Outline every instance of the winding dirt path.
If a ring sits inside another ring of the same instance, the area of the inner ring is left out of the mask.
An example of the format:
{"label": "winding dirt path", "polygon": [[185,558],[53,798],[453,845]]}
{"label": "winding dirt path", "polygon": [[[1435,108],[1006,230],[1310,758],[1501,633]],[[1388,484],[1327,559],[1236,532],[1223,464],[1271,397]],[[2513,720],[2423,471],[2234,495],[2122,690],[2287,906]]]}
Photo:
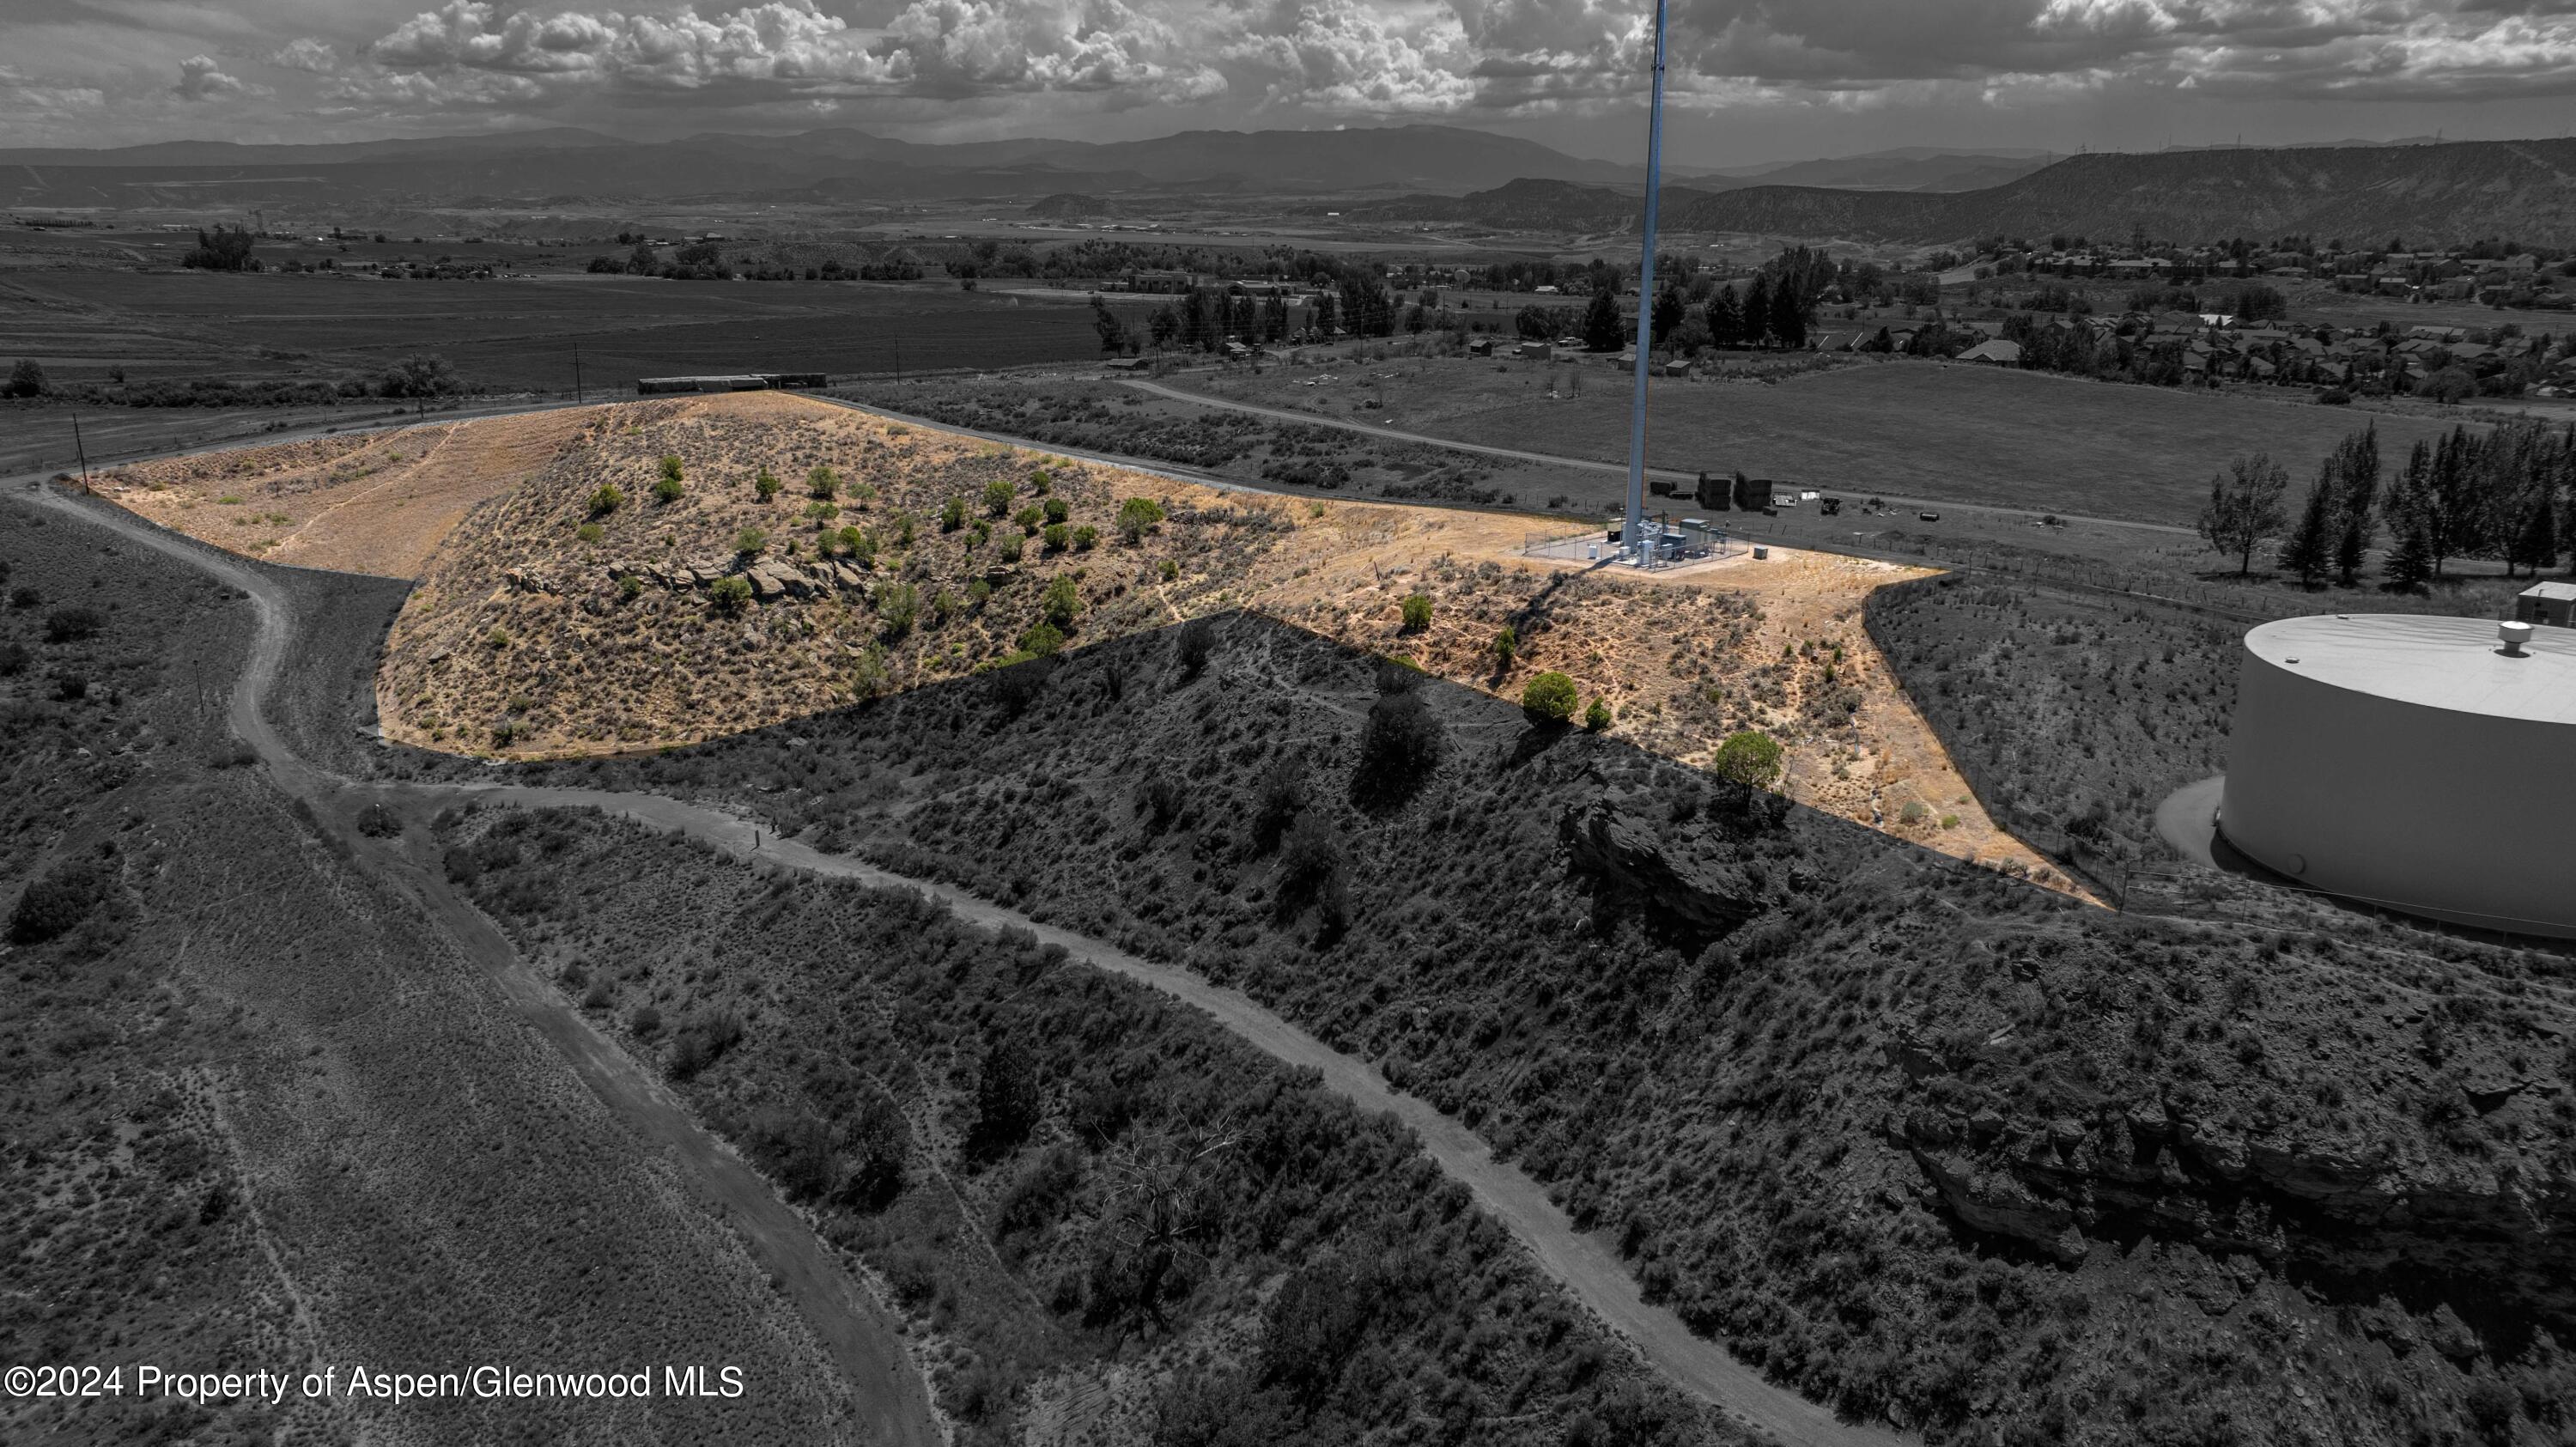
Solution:
{"label": "winding dirt path", "polygon": [[[353,858],[418,903],[454,946],[491,978],[502,996],[560,1055],[609,1112],[649,1147],[666,1152],[699,1199],[733,1225],[751,1255],[792,1303],[853,1390],[872,1447],[940,1447],[945,1441],[920,1370],[894,1317],[850,1278],[832,1251],[747,1163],[699,1124],[680,1100],[528,968],[496,926],[448,884],[425,820],[454,790],[360,788],[303,760],[280,737],[260,707],[279,674],[292,633],[291,601],[271,580],[232,557],[123,513],[38,487],[27,495],[40,505],[202,568],[252,598],[258,619],[250,658],[231,695],[227,721],[285,792],[311,806],[318,821],[347,845]],[[355,828],[356,810],[379,800],[396,802],[409,823],[400,841],[371,840]]]}
{"label": "winding dirt path", "polygon": [[[238,560],[118,511],[38,488],[39,503],[204,568],[252,597],[260,614],[253,654],[231,697],[230,724],[288,792],[310,802],[324,822],[417,898],[609,1107],[646,1139],[667,1147],[721,1205],[806,1317],[870,1407],[881,1440],[906,1444],[937,1442],[921,1380],[884,1311],[851,1284],[825,1247],[741,1160],[696,1124],[677,1100],[524,965],[491,922],[455,893],[437,865],[424,820],[438,807],[468,799],[532,808],[592,808],[709,843],[730,853],[823,876],[917,891],[981,927],[1022,929],[1101,969],[1148,984],[1200,1009],[1275,1059],[1319,1071],[1326,1085],[1365,1110],[1391,1112],[1417,1134],[1428,1154],[1531,1252],[1545,1272],[1626,1337],[1670,1380],[1742,1422],[1794,1447],[1882,1447],[1911,1440],[1882,1427],[1838,1421],[1829,1409],[1772,1383],[1644,1298],[1635,1280],[1604,1242],[1578,1230],[1537,1181],[1494,1154],[1471,1130],[1418,1098],[1397,1091],[1367,1062],[1335,1050],[1238,991],[1047,924],[946,884],[896,874],[776,836],[762,821],[659,795],[525,785],[353,783],[297,757],[261,712],[291,637],[291,603],[284,591]],[[370,803],[386,803],[410,821],[402,849],[387,847],[356,832],[355,813]]]}

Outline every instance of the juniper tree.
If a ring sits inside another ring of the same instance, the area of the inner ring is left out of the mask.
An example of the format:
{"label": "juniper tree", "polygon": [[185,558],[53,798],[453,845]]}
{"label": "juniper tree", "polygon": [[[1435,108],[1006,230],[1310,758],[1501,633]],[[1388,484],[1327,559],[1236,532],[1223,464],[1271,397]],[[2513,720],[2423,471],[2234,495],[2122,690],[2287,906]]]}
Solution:
{"label": "juniper tree", "polygon": [[2422,591],[2434,575],[2434,556],[2429,523],[2421,494],[2403,479],[2384,509],[2393,542],[2383,566],[2389,590],[2412,593]]}
{"label": "juniper tree", "polygon": [[1586,349],[1597,352],[1620,350],[1625,336],[1625,329],[1614,291],[1606,288],[1594,294],[1584,315],[1582,335]]}
{"label": "juniper tree", "polygon": [[1741,316],[1742,340],[1745,345],[1759,347],[1768,339],[1773,320],[1773,307],[1771,295],[1771,283],[1765,275],[1757,273],[1748,284],[1742,300]]}
{"label": "juniper tree", "polygon": [[2333,502],[2336,512],[2334,563],[2342,587],[2356,586],[2360,568],[2376,528],[2375,508],[2380,480],[2380,463],[2374,425],[2342,439],[2326,464],[2335,482]]}
{"label": "juniper tree", "polygon": [[2523,520],[2505,549],[2509,578],[2516,566],[2529,567],[2535,577],[2543,569],[2554,565],[2558,559],[2558,529],[2555,509],[2549,487],[2534,488],[2530,499],[2521,510]]}
{"label": "juniper tree", "polygon": [[2280,549],[2278,566],[2296,573],[2304,587],[2316,587],[2329,569],[2337,527],[2333,478],[2330,473],[2322,475],[2310,489],[2299,520]]}

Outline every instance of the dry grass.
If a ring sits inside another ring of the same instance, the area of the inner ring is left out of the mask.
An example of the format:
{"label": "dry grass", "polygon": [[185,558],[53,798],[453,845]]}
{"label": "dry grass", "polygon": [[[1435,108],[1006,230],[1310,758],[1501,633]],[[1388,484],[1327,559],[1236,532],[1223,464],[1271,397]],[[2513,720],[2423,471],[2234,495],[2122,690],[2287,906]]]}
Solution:
{"label": "dry grass", "polygon": [[[118,473],[118,502],[198,536],[281,560],[418,575],[378,670],[378,702],[389,738],[449,752],[524,759],[644,751],[736,733],[974,671],[1016,654],[1058,575],[1071,574],[1081,605],[1068,642],[1094,642],[1242,605],[1515,700],[1536,671],[1560,670],[1613,711],[1612,732],[1656,752],[1704,766],[1730,731],[1760,728],[1788,746],[1781,790],[1800,802],[2062,888],[2063,877],[1989,818],[1858,622],[1863,597],[1924,570],[1789,550],[1643,578],[1524,558],[1531,520],[1513,515],[1236,493],[989,444],[783,393],[689,398],[416,428],[382,437],[307,442],[152,464]],[[759,562],[791,566],[812,588],[727,609],[709,584],[747,570],[736,537],[751,527],[768,534]],[[981,500],[995,480],[1013,486],[1009,515],[1057,500],[1098,542],[1054,552]],[[1154,497],[1170,518],[1132,545],[1118,535],[1117,508],[1131,497]],[[807,472],[822,465],[843,479],[830,519],[811,519]],[[662,456],[680,458],[684,492],[666,504],[652,496]],[[1403,632],[1400,601],[1417,590],[1434,600],[1429,629]],[[274,514],[299,519],[272,538],[227,519]],[[963,499],[969,526],[944,532],[939,514]],[[1508,667],[1491,647],[1506,624],[1519,641]],[[603,483],[625,500],[602,516],[589,503]],[[918,618],[899,628],[896,596],[908,590]],[[866,534],[861,556],[837,541],[846,527]],[[764,468],[781,483],[768,500],[755,487]]]}
{"label": "dry grass", "polygon": [[[1585,699],[1601,698],[1613,712],[1612,732],[1656,753],[1705,767],[1729,732],[1758,728],[1785,744],[1782,792],[1801,803],[2075,893],[2070,882],[1988,816],[1860,623],[1861,603],[1875,589],[1931,570],[1778,548],[1758,563],[1746,555],[1662,574],[1616,573],[1525,557],[1528,521],[1515,517],[1375,505],[1326,505],[1338,543],[1252,593],[1261,610],[1351,644],[1410,659],[1431,672],[1514,699],[1540,670],[1565,672]],[[1402,631],[1401,599],[1415,591],[1433,599],[1432,623],[1418,635]],[[1517,643],[1512,666],[1502,667],[1493,644],[1508,625]]]}
{"label": "dry grass", "polygon": [[153,522],[237,553],[297,566],[407,578],[416,576],[474,505],[517,486],[548,463],[605,409],[578,408],[467,422],[432,423],[385,433],[315,439],[127,465],[100,475],[99,493]]}

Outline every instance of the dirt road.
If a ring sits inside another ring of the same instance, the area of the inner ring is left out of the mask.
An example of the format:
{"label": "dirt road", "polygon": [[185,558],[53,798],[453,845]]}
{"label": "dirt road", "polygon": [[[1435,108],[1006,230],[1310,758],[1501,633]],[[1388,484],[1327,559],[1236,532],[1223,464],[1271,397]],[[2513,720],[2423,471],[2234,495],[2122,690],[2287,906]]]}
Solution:
{"label": "dirt road", "polygon": [[[1419,1135],[1426,1151],[1529,1249],[1545,1271],[1622,1334],[1674,1382],[1780,1441],[1805,1447],[1877,1447],[1909,1440],[1883,1428],[1837,1421],[1830,1410],[1763,1379],[1717,1344],[1694,1335],[1672,1312],[1645,1302],[1636,1282],[1604,1243],[1577,1230],[1537,1181],[1494,1155],[1474,1133],[1416,1097],[1397,1092],[1366,1062],[1333,1049],[1238,992],[1046,924],[949,886],[897,875],[790,841],[778,841],[761,822],[659,795],[504,785],[351,784],[306,762],[291,751],[261,712],[291,636],[290,601],[282,589],[239,561],[116,510],[37,487],[32,494],[42,504],[204,568],[252,597],[259,611],[258,639],[231,701],[231,723],[286,791],[305,800],[354,851],[413,893],[614,1113],[647,1141],[672,1147],[677,1161],[733,1219],[756,1258],[772,1271],[870,1408],[879,1440],[908,1446],[938,1441],[923,1384],[887,1314],[852,1285],[824,1246],[737,1157],[701,1128],[659,1084],[530,972],[491,923],[455,894],[426,852],[425,816],[462,797],[529,807],[593,807],[794,869],[927,893],[973,924],[1026,929],[1096,966],[1147,983],[1190,1003],[1279,1060],[1319,1070],[1327,1085],[1365,1109],[1391,1111]],[[353,827],[356,812],[372,801],[393,804],[410,821],[403,849],[366,839]]]}
{"label": "dirt road", "polygon": [[761,821],[661,796],[585,789],[498,785],[384,786],[388,793],[539,808],[591,808],[724,848],[738,858],[759,860],[821,876],[917,892],[946,905],[957,918],[985,928],[1023,930],[1099,969],[1146,983],[1202,1011],[1281,1062],[1317,1070],[1327,1086],[1367,1112],[1391,1112],[1422,1139],[1427,1152],[1538,1258],[1542,1268],[1637,1345],[1646,1358],[1680,1385],[1786,1444],[1892,1444],[1903,1440],[1894,1433],[1837,1421],[1827,1409],[1767,1382],[1716,1344],[1696,1336],[1671,1312],[1645,1302],[1633,1277],[1601,1240],[1578,1231],[1535,1179],[1502,1161],[1469,1129],[1421,1099],[1398,1091],[1373,1066],[1325,1044],[1240,992],[1043,922],[945,883],[906,876],[775,836]]}
{"label": "dirt road", "polygon": [[[31,500],[204,569],[252,598],[258,624],[249,661],[231,696],[228,721],[285,792],[310,804],[318,820],[347,844],[354,858],[417,900],[454,946],[492,979],[502,995],[558,1053],[612,1114],[649,1147],[665,1151],[699,1198],[719,1211],[814,1332],[862,1405],[871,1443],[892,1447],[935,1447],[943,1440],[920,1372],[893,1317],[849,1279],[833,1253],[745,1162],[697,1123],[682,1103],[528,968],[490,920],[454,892],[436,858],[425,821],[445,795],[433,790],[361,790],[295,756],[264,715],[261,706],[278,675],[292,631],[289,599],[270,579],[230,557],[109,508],[37,487]],[[401,841],[372,840],[355,829],[356,810],[379,800],[394,802],[410,822]]]}

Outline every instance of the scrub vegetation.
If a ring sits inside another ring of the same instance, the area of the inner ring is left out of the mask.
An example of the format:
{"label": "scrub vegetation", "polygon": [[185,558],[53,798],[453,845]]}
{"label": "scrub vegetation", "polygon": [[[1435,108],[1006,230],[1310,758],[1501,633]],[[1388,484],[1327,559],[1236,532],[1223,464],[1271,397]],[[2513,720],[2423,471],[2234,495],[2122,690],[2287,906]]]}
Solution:
{"label": "scrub vegetation", "polygon": [[[1098,646],[831,716],[650,761],[557,770],[573,777],[735,798],[788,832],[957,882],[1043,918],[1237,986],[1454,1115],[1554,1189],[1576,1223],[1612,1234],[1648,1292],[1776,1377],[1851,1411],[1919,1426],[1928,1440],[2352,1441],[2556,1433],[2576,1389],[2555,1343],[2571,1325],[2564,1246],[2576,1159],[2575,1019],[2558,960],[2294,905],[2267,931],[2107,914],[1578,731],[1530,725],[1513,703],[1452,687],[1255,617]],[[2502,1428],[2483,1425],[2498,1390],[2515,1394]]]}
{"label": "scrub vegetation", "polygon": [[[0,502],[0,960],[12,1001],[0,1023],[0,1300],[0,1358],[14,1364],[128,1364],[123,1398],[0,1401],[0,1439],[16,1441],[543,1440],[606,1429],[625,1442],[807,1444],[856,1430],[854,1403],[800,1319],[769,1287],[729,1229],[684,1194],[666,1163],[640,1149],[395,892],[268,782],[226,720],[254,617],[244,597],[183,564],[12,502]],[[569,1341],[586,1367],[730,1359],[762,1388],[735,1401],[666,1399],[601,1414],[594,1404],[458,1401],[295,1405],[138,1401],[132,1363],[208,1371],[319,1363],[426,1372],[559,1359]],[[381,627],[383,583],[302,573],[324,630],[355,616]],[[349,649],[306,637],[296,684],[346,704]]]}
{"label": "scrub vegetation", "polygon": [[968,1443],[1076,1438],[1182,1447],[1356,1441],[1703,1443],[1734,1436],[1657,1380],[1545,1278],[1522,1250],[1390,1122],[1370,1118],[1190,1009],[1007,931],[995,937],[906,892],[749,871],[687,843],[584,813],[446,815],[448,867],[590,1014],[663,1069],[694,1107],[864,1263],[921,1334],[940,1398]]}

